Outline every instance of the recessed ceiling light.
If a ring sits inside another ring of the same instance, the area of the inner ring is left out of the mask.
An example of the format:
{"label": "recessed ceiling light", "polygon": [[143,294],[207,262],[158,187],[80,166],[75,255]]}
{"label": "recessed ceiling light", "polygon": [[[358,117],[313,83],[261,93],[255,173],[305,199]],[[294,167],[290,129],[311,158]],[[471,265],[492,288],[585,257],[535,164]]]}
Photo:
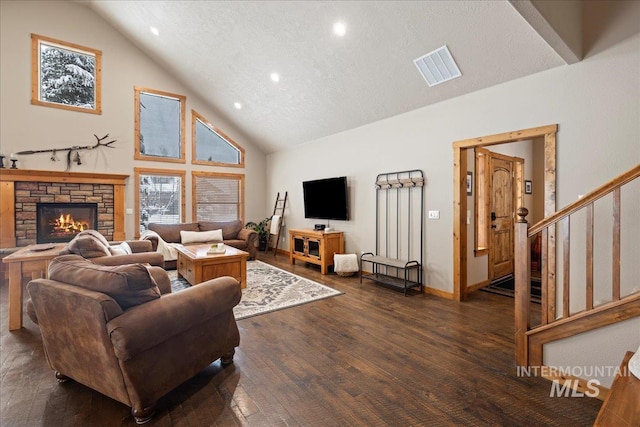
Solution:
{"label": "recessed ceiling light", "polygon": [[150,26],[149,28],[152,34],[156,35],[154,36],[159,36],[159,32],[158,28],[154,27],[155,26]]}
{"label": "recessed ceiling light", "polygon": [[234,102],[234,104],[233,104],[236,109],[240,109],[242,108],[242,104],[239,102]]}
{"label": "recessed ceiling light", "polygon": [[345,35],[346,33],[346,26],[344,23],[340,22],[336,22],[333,26],[333,30],[335,34],[341,37]]}
{"label": "recessed ceiling light", "polygon": [[280,78],[278,74],[276,73],[271,73],[270,78],[271,76],[271,80],[275,82],[279,82]]}

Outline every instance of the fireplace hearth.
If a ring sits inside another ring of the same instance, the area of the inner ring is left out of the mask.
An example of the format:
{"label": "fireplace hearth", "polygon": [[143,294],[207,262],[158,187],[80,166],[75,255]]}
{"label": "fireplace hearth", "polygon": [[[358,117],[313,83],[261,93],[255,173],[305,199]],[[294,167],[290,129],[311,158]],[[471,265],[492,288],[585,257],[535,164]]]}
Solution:
{"label": "fireplace hearth", "polygon": [[70,241],[80,232],[87,229],[97,229],[97,203],[36,203],[36,210],[37,214],[36,219],[37,226],[36,233],[36,239],[37,243],[62,243]]}

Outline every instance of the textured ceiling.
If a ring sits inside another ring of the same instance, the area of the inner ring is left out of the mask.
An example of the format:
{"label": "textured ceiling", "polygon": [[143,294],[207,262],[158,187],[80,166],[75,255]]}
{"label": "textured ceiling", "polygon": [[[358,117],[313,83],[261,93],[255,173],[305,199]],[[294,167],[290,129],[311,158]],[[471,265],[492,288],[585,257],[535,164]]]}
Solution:
{"label": "textured ceiling", "polygon": [[[183,1],[92,1],[84,2],[118,29],[135,44],[210,104],[211,108],[235,126],[252,142],[268,153],[360,126],[480,89],[566,64],[558,54],[507,1],[474,1]],[[412,61],[446,44],[463,74],[460,78],[429,88]],[[347,24],[347,34],[341,38],[333,34],[332,27],[337,20]],[[280,73],[280,83],[273,83],[269,77],[272,72]],[[149,29],[150,25],[159,29],[159,36],[154,36]],[[233,108],[236,101],[243,104],[241,111]]]}

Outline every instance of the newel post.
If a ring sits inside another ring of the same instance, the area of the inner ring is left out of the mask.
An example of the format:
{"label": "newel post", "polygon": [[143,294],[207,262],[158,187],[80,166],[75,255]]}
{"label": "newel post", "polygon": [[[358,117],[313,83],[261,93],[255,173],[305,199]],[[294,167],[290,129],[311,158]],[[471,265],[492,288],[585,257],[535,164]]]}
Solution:
{"label": "newel post", "polygon": [[529,329],[530,281],[530,253],[528,241],[528,224],[526,218],[528,211],[525,207],[517,208],[517,220],[515,226],[515,238],[514,251],[515,263],[514,267],[515,305],[515,336],[516,364],[520,366],[528,366],[528,357],[527,338],[526,333]]}

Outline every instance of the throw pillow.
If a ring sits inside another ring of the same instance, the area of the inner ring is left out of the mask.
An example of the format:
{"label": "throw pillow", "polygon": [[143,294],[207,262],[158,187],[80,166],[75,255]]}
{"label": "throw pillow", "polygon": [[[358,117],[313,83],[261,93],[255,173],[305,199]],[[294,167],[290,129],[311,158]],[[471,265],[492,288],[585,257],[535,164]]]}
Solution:
{"label": "throw pillow", "polygon": [[242,222],[238,220],[231,221],[218,221],[214,222],[208,221],[202,221],[198,222],[200,231],[208,231],[213,230],[222,229],[223,240],[237,239],[238,234],[243,228]]}
{"label": "throw pillow", "polygon": [[199,232],[195,232],[182,230],[180,231],[181,239],[182,244],[195,243],[222,242],[223,240],[222,230],[215,230]]}
{"label": "throw pillow", "polygon": [[172,224],[148,223],[148,229],[157,233],[165,242],[170,243],[180,243],[181,240],[180,235],[180,231],[184,230],[189,231],[200,231],[198,223],[188,223]]}
{"label": "throw pillow", "polygon": [[79,233],[68,243],[67,248],[66,248],[70,253],[80,255],[85,258],[92,258],[111,255],[107,241],[101,234],[94,230],[86,230]]}
{"label": "throw pillow", "polygon": [[128,264],[116,266],[104,266],[96,264],[78,255],[63,255],[53,259],[49,265],[48,275],[50,279],[73,285],[94,291],[105,293],[115,300],[123,310],[151,301],[160,297],[160,291],[155,281],[144,264]]}
{"label": "throw pillow", "polygon": [[128,255],[132,254],[132,251],[130,246],[125,241],[117,245],[111,246],[109,248],[111,255]]}
{"label": "throw pillow", "polygon": [[92,229],[87,229],[77,234],[77,236],[92,236],[103,244],[103,245],[108,246],[109,244],[107,240],[99,231]]}

